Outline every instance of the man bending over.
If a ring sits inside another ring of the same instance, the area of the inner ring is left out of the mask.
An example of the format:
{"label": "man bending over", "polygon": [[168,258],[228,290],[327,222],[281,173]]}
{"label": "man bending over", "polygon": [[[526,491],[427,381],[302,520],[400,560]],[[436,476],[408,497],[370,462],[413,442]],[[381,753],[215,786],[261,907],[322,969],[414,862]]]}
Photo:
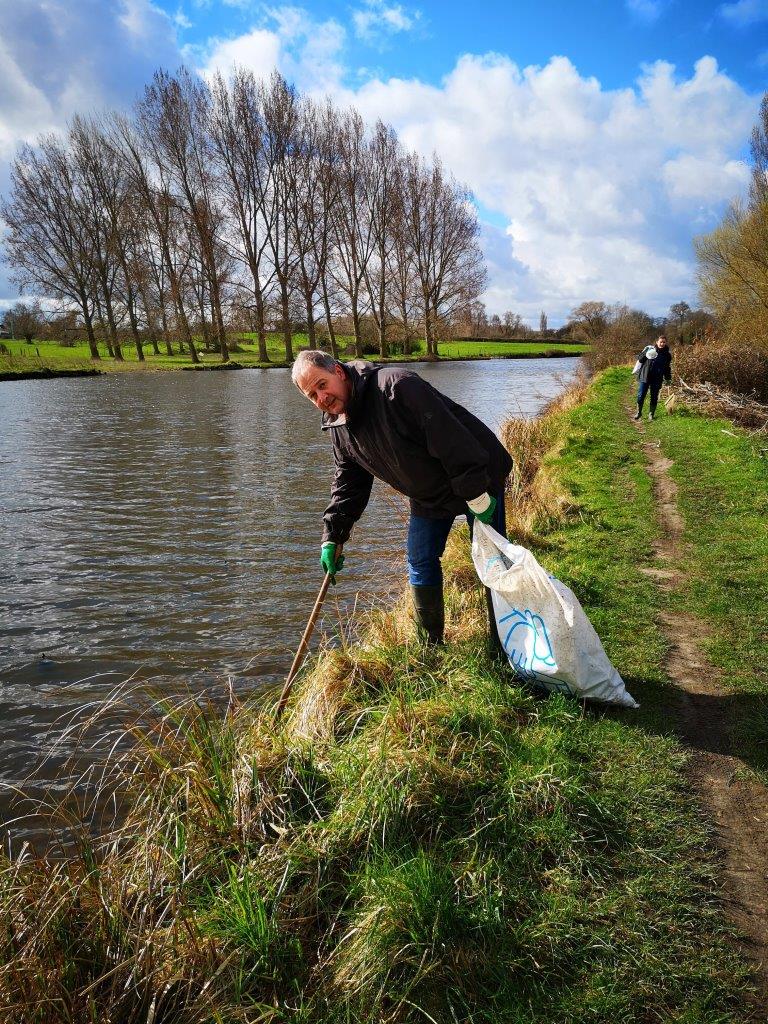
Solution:
{"label": "man bending over", "polygon": [[[291,377],[304,395],[323,413],[322,429],[330,431],[335,467],[330,503],[325,511],[320,563],[333,580],[343,564],[343,556],[337,553],[368,504],[374,477],[383,480],[411,500],[406,559],[417,621],[429,643],[443,643],[444,611],[441,559],[455,516],[465,514],[471,531],[475,517],[505,535],[504,488],[513,461],[494,433],[480,420],[411,371],[396,366],[380,366],[361,360],[343,364],[321,351],[301,351],[294,364]],[[492,638],[497,638],[490,597],[487,591]]]}

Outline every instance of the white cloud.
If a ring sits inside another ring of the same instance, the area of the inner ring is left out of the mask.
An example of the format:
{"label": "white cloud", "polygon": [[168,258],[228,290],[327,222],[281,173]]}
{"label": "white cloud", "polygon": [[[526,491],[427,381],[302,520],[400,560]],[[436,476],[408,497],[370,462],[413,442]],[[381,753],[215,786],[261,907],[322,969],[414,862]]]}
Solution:
{"label": "white cloud", "polygon": [[129,103],[159,64],[175,66],[179,60],[172,20],[149,0],[116,0],[108,5],[97,0],[20,0],[0,5],[0,63],[5,71],[0,79],[0,157],[7,159],[18,142],[32,139],[40,133],[61,127],[74,113]]}
{"label": "white cloud", "polygon": [[741,28],[746,27],[764,20],[768,20],[768,0],[735,0],[735,2],[722,4],[719,9],[720,15],[734,26]]}
{"label": "white cloud", "polygon": [[652,22],[658,19],[666,6],[666,0],[626,0],[626,6],[629,11],[643,21]]}
{"label": "white cloud", "polygon": [[345,71],[340,60],[346,36],[343,27],[332,18],[318,23],[302,9],[289,6],[267,9],[267,25],[255,27],[245,34],[228,38],[211,38],[204,47],[187,47],[184,54],[209,78],[216,70],[227,76],[236,65],[249,68],[261,76],[267,76],[275,67],[302,90],[324,90],[339,88]]}
{"label": "white cloud", "polygon": [[181,30],[186,30],[193,27],[193,23],[185,14],[182,7],[180,5],[173,16],[173,23]]}
{"label": "white cloud", "polygon": [[[172,19],[149,0],[15,0],[0,4],[0,152],[0,194],[8,194],[9,163],[19,143],[33,140],[41,133],[61,130],[75,113],[129,105],[159,66],[175,68],[180,62]],[[6,268],[0,268],[0,302],[14,298],[15,289],[8,283]]]}
{"label": "white cloud", "polygon": [[749,96],[708,57],[699,60],[689,78],[678,77],[673,66],[661,61],[644,68],[633,88],[607,90],[595,78],[583,77],[566,57],[553,57],[545,66],[521,68],[503,55],[465,56],[438,87],[403,79],[375,80],[337,94],[340,100],[356,104],[368,120],[382,117],[394,124],[403,142],[427,155],[437,150],[451,170],[472,188],[484,209],[496,211],[507,225],[506,232],[487,226],[484,232],[490,282],[486,297],[491,312],[511,308],[535,320],[543,307],[553,321],[586,298],[631,302],[660,313],[682,296],[696,300],[690,236],[713,226],[727,201],[745,187],[749,171],[740,156],[756,114],[758,98]]}
{"label": "white cloud", "polygon": [[369,43],[376,42],[400,32],[411,31],[421,20],[421,12],[417,10],[408,10],[400,4],[392,4],[384,0],[364,0],[363,6],[354,11],[352,17],[356,36]]}
{"label": "white cloud", "polygon": [[[280,38],[276,33],[266,29],[255,29],[250,32],[230,39],[214,39],[210,41],[208,50],[204,58],[203,72],[208,78],[217,70],[226,76],[237,66],[251,68],[259,74],[267,74],[280,63],[281,51]],[[195,56],[194,52],[190,50],[190,55]]]}

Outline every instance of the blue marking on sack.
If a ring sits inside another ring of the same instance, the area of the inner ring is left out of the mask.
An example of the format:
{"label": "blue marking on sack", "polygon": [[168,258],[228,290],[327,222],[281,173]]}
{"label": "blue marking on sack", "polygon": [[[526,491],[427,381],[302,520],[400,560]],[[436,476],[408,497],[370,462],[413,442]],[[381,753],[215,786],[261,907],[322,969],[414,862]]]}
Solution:
{"label": "blue marking on sack", "polygon": [[[519,673],[536,678],[535,663],[555,668],[556,662],[553,656],[551,641],[543,618],[529,609],[522,611],[514,608],[510,613],[499,618],[499,625],[511,621],[511,625],[503,641],[503,645],[512,665]],[[526,630],[533,631],[533,649],[529,657],[520,647],[520,640],[528,637]],[[513,641],[516,646],[511,646]]]}

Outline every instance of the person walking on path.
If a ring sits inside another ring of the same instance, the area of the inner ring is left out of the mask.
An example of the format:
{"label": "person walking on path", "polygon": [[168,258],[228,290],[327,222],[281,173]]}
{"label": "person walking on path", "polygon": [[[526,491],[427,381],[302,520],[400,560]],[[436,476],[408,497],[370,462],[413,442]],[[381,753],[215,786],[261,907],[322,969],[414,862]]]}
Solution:
{"label": "person walking on path", "polygon": [[671,353],[665,336],[661,335],[653,346],[649,346],[639,355],[638,360],[640,367],[638,374],[637,410],[634,420],[641,419],[645,396],[650,392],[649,412],[648,419],[652,421],[655,415],[659,394],[664,381],[671,382]]}
{"label": "person walking on path", "polygon": [[[417,623],[429,644],[442,644],[444,627],[443,581],[441,559],[455,517],[465,514],[471,531],[475,517],[506,536],[504,497],[506,479],[512,467],[512,459],[494,433],[476,417],[408,369],[392,366],[379,366],[363,360],[342,364],[322,351],[301,351],[293,365],[292,377],[301,392],[323,413],[322,426],[331,436],[335,468],[330,502],[325,510],[320,562],[334,582],[345,556],[336,554],[367,506],[374,478],[382,480],[411,499],[407,544],[408,573]],[[490,597],[486,591],[492,638],[498,640]]]}

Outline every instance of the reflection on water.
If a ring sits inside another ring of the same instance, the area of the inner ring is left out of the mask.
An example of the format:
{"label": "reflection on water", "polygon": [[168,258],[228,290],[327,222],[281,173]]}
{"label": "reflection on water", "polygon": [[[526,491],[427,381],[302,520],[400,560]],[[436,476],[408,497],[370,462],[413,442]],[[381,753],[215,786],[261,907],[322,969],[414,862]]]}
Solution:
{"label": "reflection on water", "polygon": [[[284,676],[319,585],[318,545],[331,474],[330,442],[319,431],[318,415],[291,384],[287,369],[225,373],[128,374],[66,380],[0,383],[0,691],[0,782],[21,782],[81,706],[98,703],[125,678],[151,679],[154,689],[222,692],[230,680],[239,693],[276,683]],[[495,428],[509,415],[532,415],[575,374],[577,359],[421,364],[416,370]],[[357,596],[382,595],[404,573],[404,524],[402,507],[382,485],[376,485],[370,506],[347,549],[347,564],[320,627],[333,631],[350,613]],[[66,743],[46,761],[43,776],[60,784]]]}

